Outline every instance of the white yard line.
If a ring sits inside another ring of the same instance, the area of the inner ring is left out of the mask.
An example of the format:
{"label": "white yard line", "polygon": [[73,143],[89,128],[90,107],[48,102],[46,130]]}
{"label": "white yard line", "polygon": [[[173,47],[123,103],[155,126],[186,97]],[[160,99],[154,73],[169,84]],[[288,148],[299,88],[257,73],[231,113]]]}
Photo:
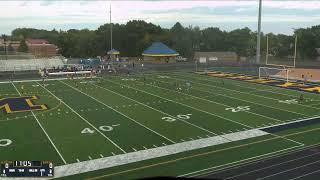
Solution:
{"label": "white yard line", "polygon": [[38,84],[53,96],[58,100],[68,107],[68,108],[78,116],[89,125],[93,128],[100,134],[105,138],[119,149],[124,153],[126,153],[126,151],[125,151],[118,145],[114,142],[108,137],[104,134],[97,128],[93,125],[87,120],[83,117],[77,112],[66,103],[59,98],[49,90],[48,89],[37,82]]}
{"label": "white yard line", "polygon": [[[196,84],[200,84],[204,86],[213,87],[222,89],[235,92],[238,93],[246,94],[249,95],[263,98],[273,100],[278,102],[279,101],[278,99],[270,98],[266,97],[253,94],[240,91],[236,90],[228,89],[230,88],[225,88],[218,86],[210,85],[197,82],[193,82]],[[240,100],[245,101],[258,105],[264,106],[270,108],[284,111],[292,113],[301,115],[306,116],[308,115],[301,113],[288,110],[280,108],[278,108],[270,106],[267,105],[254,102],[245,100],[244,99],[236,98],[232,96],[228,96],[228,97]],[[182,81],[184,79],[175,78],[171,78],[174,79]],[[160,81],[159,79],[158,81]],[[299,105],[298,103],[297,105]]]}
{"label": "white yard line", "polygon": [[[253,104],[264,106],[269,108],[278,109],[280,108],[276,108],[265,105],[262,105],[254,102],[241,99],[233,97],[234,96],[228,96],[218,93],[213,93],[211,92],[198,89],[195,89],[202,92],[205,92],[211,94],[223,96],[228,98],[235,99],[240,101],[247,102]],[[206,99],[196,96],[180,92],[177,92],[181,94],[182,94],[199,99],[216,104],[221,105],[227,107],[231,107],[231,106],[221,103],[216,102],[211,100]],[[263,117],[269,119],[280,122],[284,122],[284,121],[270,117],[263,115],[259,114],[249,111],[243,111],[243,112],[256,115],[257,116]],[[155,80],[163,83],[167,83],[169,82],[164,82],[159,80]],[[169,90],[171,89],[163,88]]]}
{"label": "white yard line", "polygon": [[78,89],[73,87],[68,84],[61,81],[58,82],[60,82],[83,94],[86,95],[86,96],[91,98],[103,105],[123,116],[129,119],[130,120],[131,120],[137,124],[138,124],[143,127],[156,134],[160,136],[173,143],[174,143],[176,142],[172,140],[157,132],[151,129],[140,123],[128,116],[113,108],[109,106],[103,102],[83,92]]}
{"label": "white yard line", "polygon": [[[218,117],[226,120],[229,121],[236,123],[251,129],[255,129],[254,128],[248,125],[246,125],[242,123],[234,121],[228,118],[223,117],[219,115],[214,114],[200,109],[196,108],[192,106],[172,100],[165,98],[161,96],[156,95],[152,93],[150,93],[146,91],[134,88],[130,86],[121,84],[123,86],[128,87],[134,89],[138,91],[144,92],[151,95],[173,102],[196,110],[202,112]],[[276,137],[280,137],[286,140],[296,143],[300,145],[305,145],[301,143],[290,139],[288,138],[283,137],[276,134],[271,134],[271,135]],[[146,84],[147,85],[158,88],[163,89],[169,91],[173,91],[173,90],[168,89],[157,86]],[[114,82],[112,81],[111,81],[109,82]],[[116,84],[118,84],[117,82]],[[188,95],[187,93],[186,95]]]}
{"label": "white yard line", "polygon": [[[196,82],[196,83],[208,86],[220,88],[225,89],[231,91],[233,91],[246,94],[254,96],[263,98],[273,100],[278,101],[278,99],[276,99],[268,97],[258,95],[245,92],[240,91],[227,88],[224,88],[219,86],[211,85],[207,85],[202,83]],[[314,107],[301,104],[296,104],[298,105],[306,107],[308,107],[316,109],[320,109],[320,108],[318,108]],[[203,80],[210,82],[217,82],[215,81],[211,81],[206,79],[202,79]],[[255,90],[260,90],[256,88],[245,87],[246,88],[254,89]],[[197,78],[198,80],[202,80],[200,79],[202,78]],[[243,86],[238,85],[239,87],[243,87]],[[180,79],[178,78],[172,78],[175,79]],[[184,77],[186,76],[180,75]],[[269,90],[268,92],[270,92]],[[277,94],[279,94],[278,92]]]}
{"label": "white yard line", "polygon": [[[128,88],[134,89],[138,91],[140,91],[153,96],[163,99],[167,101],[168,101],[188,107],[197,111],[199,111],[213,116],[218,117],[225,120],[230,121],[237,124],[247,127],[251,129],[252,129],[254,128],[247,125],[243,124],[239,122],[234,121],[230,119],[223,117],[219,115],[214,114],[200,109],[190,106],[186,104],[181,103],[173,100],[169,99],[163,97],[146,91],[134,88],[134,87],[127,85],[120,84],[123,86],[130,87]],[[169,90],[161,87],[160,87],[152,85],[146,84],[147,85],[163,89],[167,90]],[[112,81],[110,81],[114,83],[116,82]],[[116,84],[118,84],[117,82]]]}
{"label": "white yard line", "polygon": [[128,97],[113,91],[108,89],[101,86],[95,85],[94,83],[94,86],[96,86],[110,92],[118,95],[125,98],[133,101],[139,104],[144,106],[161,113],[171,117],[179,120],[185,123],[200,129],[202,130],[210,133],[215,135],[217,134],[213,132],[204,128],[189,122],[184,120],[184,119],[177,117],[171,115],[160,110],[154,108],[143,103]]}
{"label": "white yard line", "polygon": [[[126,154],[122,154],[109,157],[102,158],[65,165],[55,167],[55,178],[67,176],[103,169],[122,165],[135,162],[166,156],[188,151],[203,148],[220,144],[228,143],[229,141],[219,136],[214,136],[214,137],[199,139],[191,141],[178,143],[165,146],[158,147],[145,150],[141,150],[136,152],[131,152]],[[258,130],[249,130],[247,131],[239,132],[231,134],[225,135],[232,137],[232,141],[237,141],[257,137],[267,135],[268,133]]]}
{"label": "white yard line", "polygon": [[[57,152],[64,164],[67,164],[66,160],[64,158],[54,143],[44,128],[41,124],[38,119],[35,115],[33,111],[31,111],[32,114],[38,124],[42,130],[45,134],[47,138],[50,142],[51,144],[54,148],[56,152]],[[19,95],[21,96],[21,94],[17,88],[12,81],[11,83]]]}

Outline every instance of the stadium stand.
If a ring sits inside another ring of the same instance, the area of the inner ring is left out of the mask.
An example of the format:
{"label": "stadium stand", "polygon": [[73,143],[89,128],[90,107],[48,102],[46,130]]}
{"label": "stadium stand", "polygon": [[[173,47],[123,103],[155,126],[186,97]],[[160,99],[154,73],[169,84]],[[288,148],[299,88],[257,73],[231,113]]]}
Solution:
{"label": "stadium stand", "polygon": [[7,60],[1,60],[0,63],[0,71],[4,72],[5,71],[21,71],[36,70],[46,68],[46,69],[50,69],[54,67],[60,67],[64,65],[63,58],[58,56],[57,57],[45,58],[38,59],[34,59],[14,60],[15,59]]}

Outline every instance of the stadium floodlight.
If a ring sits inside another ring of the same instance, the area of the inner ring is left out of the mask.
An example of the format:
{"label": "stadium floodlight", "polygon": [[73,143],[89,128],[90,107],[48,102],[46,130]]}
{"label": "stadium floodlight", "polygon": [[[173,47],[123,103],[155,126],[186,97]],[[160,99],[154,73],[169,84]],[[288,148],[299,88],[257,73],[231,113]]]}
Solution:
{"label": "stadium floodlight", "polygon": [[112,48],[112,42],[113,44],[112,39],[112,28],[111,15],[111,2],[110,5],[110,46],[111,46],[110,50],[112,50],[113,46]]}
{"label": "stadium floodlight", "polygon": [[6,45],[7,41],[7,37],[4,33],[2,36],[3,42],[4,40],[4,44],[5,56],[6,60],[8,60],[8,58],[7,55],[8,57],[7,52],[7,43]]}
{"label": "stadium floodlight", "polygon": [[256,56],[256,63],[259,64],[260,62],[260,55],[261,57],[260,50],[261,34],[261,12],[262,0],[259,0],[259,6],[258,21],[258,25],[257,40]]}

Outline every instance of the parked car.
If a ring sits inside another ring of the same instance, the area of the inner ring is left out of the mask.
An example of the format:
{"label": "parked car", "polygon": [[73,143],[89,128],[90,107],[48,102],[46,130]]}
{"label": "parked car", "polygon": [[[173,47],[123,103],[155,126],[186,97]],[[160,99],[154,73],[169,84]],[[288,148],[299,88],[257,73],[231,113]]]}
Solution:
{"label": "parked car", "polygon": [[183,58],[182,56],[177,56],[176,59],[176,61],[181,62],[186,62],[187,60],[187,58]]}

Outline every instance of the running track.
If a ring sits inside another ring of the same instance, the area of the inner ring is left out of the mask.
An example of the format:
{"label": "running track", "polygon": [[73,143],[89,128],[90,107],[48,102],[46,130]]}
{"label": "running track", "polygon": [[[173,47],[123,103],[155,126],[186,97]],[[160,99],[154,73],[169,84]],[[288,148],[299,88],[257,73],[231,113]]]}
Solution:
{"label": "running track", "polygon": [[197,178],[212,179],[219,179],[242,180],[251,180],[255,179],[262,180],[320,180],[320,145],[314,146],[302,149],[289,153],[269,158],[262,159],[257,161],[248,163],[214,172],[209,172],[205,174],[194,176],[192,176]]}

